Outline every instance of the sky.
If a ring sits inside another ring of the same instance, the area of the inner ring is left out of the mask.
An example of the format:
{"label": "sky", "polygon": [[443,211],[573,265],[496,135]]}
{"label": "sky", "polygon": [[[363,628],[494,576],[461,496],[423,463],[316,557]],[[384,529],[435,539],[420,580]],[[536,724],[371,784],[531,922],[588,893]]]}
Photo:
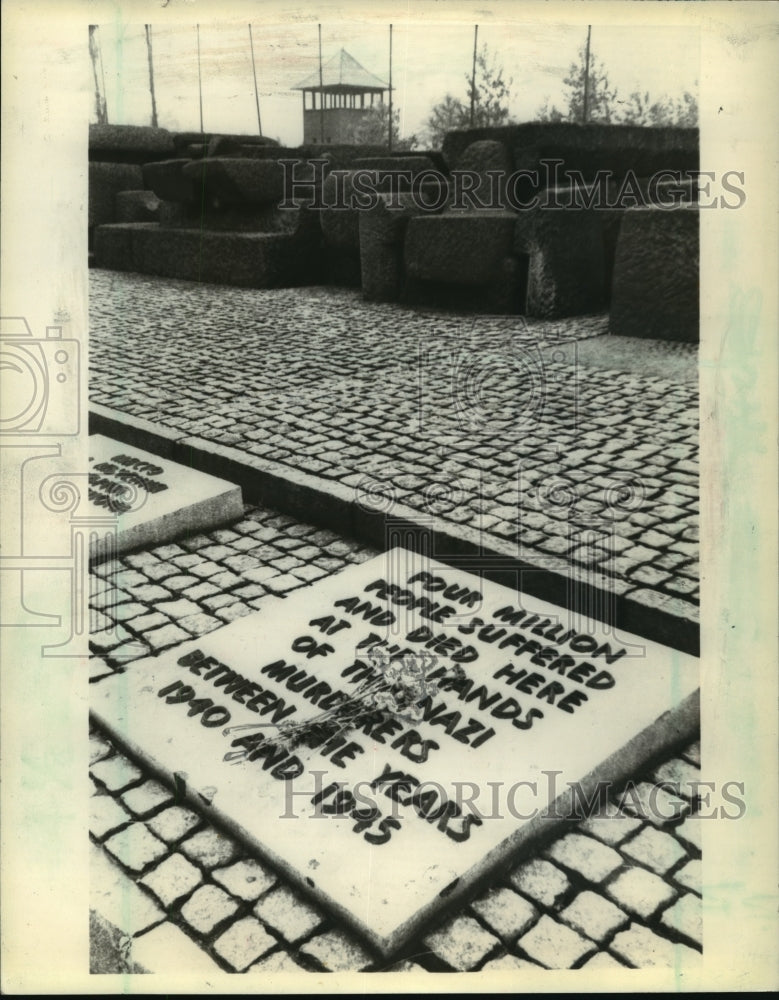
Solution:
{"label": "sky", "polygon": [[[474,25],[463,23],[426,25],[397,23],[393,28],[393,102],[400,110],[400,135],[422,134],[431,107],[449,93],[465,101],[473,53]],[[648,91],[653,99],[678,96],[687,89],[697,95],[699,74],[699,39],[695,28],[627,25],[592,26],[592,51],[605,65],[620,98],[635,90]],[[477,38],[511,79],[510,114],[518,121],[530,120],[547,97],[552,104],[563,105],[565,89],[562,82],[586,37],[585,25],[480,24]],[[293,147],[302,142],[302,98],[293,86],[318,68],[317,24],[292,22],[272,24],[259,21],[251,24],[263,133]],[[200,51],[204,131],[256,134],[258,130],[248,22],[200,25]],[[195,24],[152,25],[155,91],[159,125],[174,130],[200,130],[197,29]],[[97,31],[109,121],[118,124],[151,124],[151,109],[146,42],[142,23],[101,23]],[[324,62],[343,47],[364,67],[385,81],[389,78],[389,25],[354,20],[322,23],[322,53]]]}

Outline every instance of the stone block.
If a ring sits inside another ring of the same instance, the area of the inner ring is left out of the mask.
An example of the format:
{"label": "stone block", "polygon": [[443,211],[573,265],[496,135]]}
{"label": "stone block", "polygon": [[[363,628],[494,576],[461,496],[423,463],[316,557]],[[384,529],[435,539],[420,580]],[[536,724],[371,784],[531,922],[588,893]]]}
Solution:
{"label": "stone block", "polygon": [[686,852],[677,839],[665,832],[647,825],[638,835],[622,845],[621,849],[624,854],[651,869],[659,875],[663,875],[673,867],[678,861],[686,856]]}
{"label": "stone block", "polygon": [[594,839],[580,834],[572,833],[559,839],[549,848],[548,853],[552,860],[582,876],[589,881],[597,883],[601,882],[621,866],[622,860],[618,852]]}
{"label": "stone block", "polygon": [[104,844],[106,850],[124,866],[134,872],[140,872],[165,855],[168,849],[166,844],[154,835],[144,824],[136,822],[114,834]]}
{"label": "stone block", "polygon": [[618,905],[647,921],[661,906],[674,898],[675,894],[674,890],[656,875],[641,868],[631,868],[621,874],[607,888],[607,893]]}
{"label": "stone block", "polygon": [[320,265],[317,244],[304,244],[289,234],[281,232],[243,232],[203,230],[185,227],[164,227],[151,223],[127,223],[97,228],[95,236],[96,266],[185,280],[242,287],[283,287],[308,283],[314,275],[319,275]]}
{"label": "stone block", "polygon": [[207,133],[193,131],[171,132],[174,148],[179,153],[191,146],[197,146],[205,152],[210,148],[227,148],[231,147],[241,149],[264,150],[270,155],[281,151],[277,141],[269,137],[252,135]]}
{"label": "stone block", "polygon": [[511,156],[506,146],[503,142],[493,139],[484,139],[470,143],[457,158],[455,169],[459,171],[468,171],[481,174],[491,171],[510,172],[512,168]]}
{"label": "stone block", "polygon": [[131,821],[132,817],[112,798],[108,795],[94,795],[90,797],[89,809],[90,813],[89,822],[90,832],[98,841]]}
{"label": "stone block", "polygon": [[418,197],[418,192],[422,191],[423,209],[437,203],[439,208],[443,208],[448,190],[446,176],[436,172],[428,157],[401,157],[371,158],[355,162],[349,175],[351,186],[362,192],[371,192],[358,203],[360,210],[368,206],[367,198],[373,199],[376,192],[380,197],[391,197],[396,204],[404,195],[410,198]]}
{"label": "stone block", "polygon": [[675,970],[678,976],[679,970],[691,964],[698,964],[701,958],[700,954],[692,949],[680,944],[675,944],[665,938],[661,937],[642,925],[633,923],[628,929],[617,934],[610,947],[619,956],[636,968],[664,967]]}
{"label": "stone block", "polygon": [[[138,224],[98,225],[93,234],[94,262],[96,267],[119,271],[136,271],[133,254],[133,226]],[[157,225],[152,223],[143,223],[143,225]]]}
{"label": "stone block", "polygon": [[130,789],[122,795],[123,804],[137,817],[142,818],[157,810],[163,805],[169,803],[173,797],[171,792],[167,787],[154,780],[148,780],[141,785]]}
{"label": "stone block", "polygon": [[[194,636],[203,635],[221,626],[223,622],[219,619],[201,612],[200,613],[181,619],[180,624],[187,632]],[[215,589],[206,584],[204,587],[208,587],[211,590]]]}
{"label": "stone block", "polygon": [[302,581],[290,574],[286,573],[280,576],[276,576],[266,582],[265,586],[272,592],[278,594],[282,594],[298,587],[302,586]]}
{"label": "stone block", "polygon": [[211,134],[195,131],[177,131],[171,133],[174,148],[176,155],[182,156],[187,148],[192,145],[198,145],[206,148],[211,138]]}
{"label": "stone block", "polygon": [[313,958],[329,971],[336,972],[355,972],[363,969],[372,962],[372,957],[355,939],[340,931],[335,930],[314,937],[301,948],[301,954]]}
{"label": "stone block", "polygon": [[706,794],[707,788],[700,785],[701,779],[700,768],[680,757],[677,757],[663,763],[654,770],[652,777],[659,782],[669,782],[675,786],[674,790],[680,795],[688,799],[693,799],[700,794]]}
{"label": "stone block", "polygon": [[517,217],[513,249],[515,255],[527,257],[528,263],[525,312],[532,317],[556,318],[600,311],[605,307],[607,295],[605,247],[602,214],[595,210],[549,206],[556,204],[553,194],[547,193],[536,207],[521,212]]}
{"label": "stone block", "polygon": [[235,136],[215,135],[210,138],[205,146],[205,151],[202,158],[227,157],[237,157],[241,156],[245,144]]}
{"label": "stone block", "polygon": [[187,159],[177,158],[145,164],[143,168],[143,186],[149,189],[163,202],[179,204],[186,204],[196,201],[197,190],[195,180],[188,174],[184,174],[184,167],[191,161]]}
{"label": "stone block", "polygon": [[[220,593],[218,588],[208,581],[199,582],[194,586],[187,588],[184,593],[187,598],[205,603],[216,600],[217,604],[209,609],[213,611],[214,607],[220,608],[235,601],[234,595]],[[211,624],[205,620],[209,617],[203,614],[180,621],[184,628],[207,628]]]}
{"label": "stone block", "polygon": [[275,883],[275,876],[254,860],[248,859],[214,871],[212,875],[215,880],[234,896],[247,901],[254,901]]}
{"label": "stone block", "polygon": [[103,738],[99,732],[95,731],[90,733],[89,741],[90,761],[91,765],[104,758],[113,752],[110,744]]}
{"label": "stone block", "polygon": [[254,913],[267,925],[282,935],[286,941],[295,942],[306,936],[322,923],[323,918],[321,913],[302,899],[299,895],[285,886],[278,886],[262,898],[254,907]]}
{"label": "stone block", "polygon": [[176,853],[166,858],[152,871],[141,880],[142,884],[152,891],[165,907],[170,907],[180,899],[189,894],[202,880],[201,872],[189,861],[180,854]]}
{"label": "stone block", "polygon": [[359,212],[358,227],[362,291],[364,298],[370,301],[396,301],[400,296],[403,273],[403,243],[409,218],[415,210],[410,197],[406,195],[406,204],[401,210],[388,208],[388,198],[382,198],[374,210]]}
{"label": "stone block", "polygon": [[202,934],[209,934],[220,923],[234,914],[238,908],[238,904],[225,892],[220,888],[211,884],[199,887],[181,909],[181,914],[184,920],[195,930]]}
{"label": "stone block", "polygon": [[491,890],[473,902],[471,907],[504,941],[512,939],[524,931],[534,922],[538,915],[538,910],[528,901],[508,888],[498,888]]}
{"label": "stone block", "polygon": [[611,299],[610,332],[622,336],[632,336],[693,343],[699,341],[699,221],[697,205],[667,210],[656,208],[635,208],[626,212],[621,225],[615,259]]}
{"label": "stone block", "polygon": [[621,804],[623,809],[659,827],[669,824],[675,824],[691,811],[689,803],[677,796],[671,794],[664,784],[642,781],[637,785],[629,783],[622,794]]}
{"label": "stone block", "polygon": [[116,222],[116,194],[125,191],[136,191],[144,188],[141,166],[132,164],[104,162],[94,162],[89,164],[88,191],[88,226],[90,230],[101,225]]}
{"label": "stone block", "polygon": [[700,897],[691,893],[687,893],[661,915],[661,923],[670,930],[702,946],[703,942],[702,911],[702,902]]}
{"label": "stone block", "polygon": [[542,905],[552,907],[563,897],[569,888],[570,884],[566,875],[558,868],[547,861],[540,859],[535,859],[521,865],[511,874],[510,879],[513,885],[520,891]]}
{"label": "stone block", "polygon": [[349,168],[357,170],[364,170],[398,172],[408,172],[414,177],[424,171],[435,169],[433,161],[429,156],[422,154],[404,154],[395,156],[389,155],[383,156],[363,157],[355,159]]}
{"label": "stone block", "polygon": [[699,163],[699,141],[698,128],[659,127],[652,128],[622,125],[558,123],[523,123],[523,124],[460,130],[447,133],[442,146],[443,157],[450,166],[456,166],[465,149],[475,141],[488,140],[502,142],[510,152],[513,169],[539,170],[539,188],[554,186],[554,169],[545,169],[541,161],[562,160],[557,172],[579,171],[584,179],[592,179],[599,170],[610,170],[614,178],[622,178],[630,170],[638,177],[648,177],[662,170],[697,170]]}
{"label": "stone block", "polygon": [[110,758],[102,760],[92,765],[91,770],[92,776],[100,782],[111,792],[118,792],[141,780],[142,772],[131,762],[120,754]]}
{"label": "stone block", "polygon": [[156,606],[156,610],[164,614],[173,619],[180,619],[200,612],[200,607],[184,597],[174,601],[162,602]]}
{"label": "stone block", "polygon": [[189,838],[180,845],[180,849],[186,856],[200,865],[207,868],[212,868],[229,864],[239,855],[240,851],[235,841],[225,835],[215,828],[209,827]]}
{"label": "stone block", "polygon": [[320,144],[303,145],[294,149],[281,150],[280,153],[305,158],[326,158],[331,164],[334,169],[350,169],[354,164],[356,160],[371,157],[382,157],[386,155],[386,146],[382,144],[360,146],[330,143]]}
{"label": "stone block", "polygon": [[[164,615],[152,613],[146,614],[146,608],[143,608],[142,614],[131,617],[127,617],[123,614],[120,615],[122,621],[126,621],[134,632],[148,632],[155,628],[159,628],[160,625],[168,625],[168,620]],[[134,608],[138,606],[131,604],[120,605],[122,613],[127,608]]]}
{"label": "stone block", "polygon": [[153,604],[160,600],[170,599],[171,595],[167,589],[155,584],[142,584],[133,588],[133,598],[137,601]]}
{"label": "stone block", "polygon": [[588,953],[594,950],[594,944],[572,929],[544,915],[533,928],[519,939],[518,945],[530,958],[551,969],[569,969]]}
{"label": "stone block", "polygon": [[628,923],[629,919],[625,913],[604,897],[591,891],[585,891],[578,894],[570,905],[559,914],[561,918],[580,932],[597,941],[602,941],[616,930]]}
{"label": "stone block", "polygon": [[213,206],[226,205],[278,205],[284,198],[284,175],[282,166],[274,160],[258,160],[250,158],[235,158],[218,156],[190,162],[181,169],[184,177],[191,179],[204,200]]}
{"label": "stone block", "polygon": [[[138,588],[146,585],[148,580],[144,573],[136,569],[126,569],[121,567],[110,575],[111,581],[117,588],[131,592]],[[103,456],[93,449],[100,447],[102,442],[109,439],[104,439],[99,436],[93,436],[90,440],[90,450],[92,450],[92,456],[95,461],[103,461]],[[153,462],[152,454],[144,451],[143,456],[145,460]],[[122,447],[118,442],[111,442],[111,447],[118,449]],[[150,475],[160,474],[156,472]]]}
{"label": "stone block", "polygon": [[424,944],[455,971],[467,971],[479,963],[499,946],[499,939],[487,931],[471,917],[462,915],[449,920],[439,929],[425,937]]}
{"label": "stone block", "polygon": [[200,821],[200,817],[191,810],[179,805],[175,805],[165,809],[148,821],[149,828],[159,837],[169,843],[173,843],[191,831]]}
{"label": "stone block", "polygon": [[702,863],[700,859],[693,859],[676,872],[673,877],[678,884],[696,893],[701,894],[702,888]]}
{"label": "stone block", "polygon": [[[492,204],[493,199],[498,199],[498,204],[507,207],[506,196],[506,182],[512,171],[511,155],[503,142],[488,139],[474,142],[465,148],[458,158],[455,169],[480,175],[479,181],[473,190],[473,197],[483,204]],[[494,176],[490,177],[486,171],[494,172]],[[455,203],[452,207],[458,207]]]}
{"label": "stone block", "polygon": [[140,190],[136,191],[122,191],[117,193],[115,200],[115,218],[117,222],[151,222],[158,221],[160,201],[152,191]]}
{"label": "stone block", "polygon": [[197,140],[181,146],[177,151],[190,160],[198,160],[204,158],[208,152],[208,142]]}
{"label": "stone block", "polygon": [[223,232],[252,232],[279,233],[294,232],[297,219],[302,214],[302,210],[292,209],[281,212],[275,206],[267,205],[254,206],[249,204],[215,206],[209,203],[200,203],[197,197],[189,203],[166,201],[160,203],[159,222],[166,228],[190,229]]}
{"label": "stone block", "polygon": [[413,217],[409,222],[404,252],[405,269],[410,277],[420,280],[436,281],[472,286],[490,283],[503,259],[511,254],[516,215],[506,212],[469,211],[465,212],[449,212],[438,215]]}
{"label": "stone block", "polygon": [[201,582],[198,577],[187,574],[180,574],[165,578],[165,585],[168,590],[178,593],[186,591]]}
{"label": "stone block", "polygon": [[90,124],[88,144],[90,161],[104,161],[119,164],[141,164],[157,159],[163,159],[174,155],[175,148],[172,134],[167,129],[144,126],[99,124]]}
{"label": "stone block", "polygon": [[190,638],[189,634],[174,624],[171,624],[145,633],[144,639],[154,651],[160,651],[166,649]]}
{"label": "stone block", "polygon": [[328,246],[338,250],[347,252],[355,258],[359,255],[359,210],[349,207],[355,194],[351,176],[347,174],[341,177],[330,175],[326,177],[322,186],[322,196],[324,204],[334,206],[340,203],[347,207],[342,208],[334,207],[320,209],[320,223],[325,241]]}
{"label": "stone block", "polygon": [[614,804],[608,803],[606,807],[597,814],[587,818],[581,824],[582,828],[604,843],[614,846],[624,840],[641,825],[641,820],[623,814]]}

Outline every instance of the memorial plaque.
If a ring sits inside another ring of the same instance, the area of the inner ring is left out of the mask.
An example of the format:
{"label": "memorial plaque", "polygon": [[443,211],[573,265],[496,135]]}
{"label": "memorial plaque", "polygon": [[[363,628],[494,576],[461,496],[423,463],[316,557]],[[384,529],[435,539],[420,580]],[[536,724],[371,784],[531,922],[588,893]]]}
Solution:
{"label": "memorial plaque", "polygon": [[[93,514],[113,514],[117,516],[116,553],[143,545],[160,544],[182,534],[207,530],[240,518],[243,512],[241,489],[236,485],[100,435],[90,435],[89,440],[89,502]],[[98,560],[108,555],[104,539],[94,539],[90,549],[91,559]]]}
{"label": "memorial plaque", "polygon": [[634,774],[643,761],[695,725],[699,668],[697,659],[572,615],[561,608],[398,548],[267,606],[263,610],[159,656],[141,661],[93,686],[92,712],[129,750],[155,766],[210,815],[241,836],[266,859],[359,930],[384,954],[389,954],[514,853],[527,840],[574,816],[567,801],[573,788],[587,793]]}

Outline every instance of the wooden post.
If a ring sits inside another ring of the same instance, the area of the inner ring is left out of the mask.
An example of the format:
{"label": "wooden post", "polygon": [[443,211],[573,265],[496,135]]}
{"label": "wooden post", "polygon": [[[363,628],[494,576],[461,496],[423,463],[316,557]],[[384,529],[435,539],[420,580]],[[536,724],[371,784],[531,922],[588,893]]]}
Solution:
{"label": "wooden post", "polygon": [[470,113],[470,127],[474,128],[475,102],[476,93],[475,82],[477,54],[478,23],[474,31],[474,41],[473,56],[472,71],[471,90]]}
{"label": "wooden post", "polygon": [[388,127],[388,151],[392,153],[393,129],[393,107],[392,84],[392,55],[393,27],[390,23],[389,30],[389,104]]}
{"label": "wooden post", "polygon": [[[90,57],[92,62],[95,88],[96,111],[98,124],[107,124],[107,113],[105,99],[101,94],[98,78],[97,64],[98,60],[98,49],[96,33],[97,29],[97,25],[89,25],[89,45]],[[105,92],[104,82],[103,84],[103,96]]]}
{"label": "wooden post", "polygon": [[587,124],[589,109],[589,78],[590,56],[591,25],[588,26],[585,61],[584,87],[583,100],[583,124]]}
{"label": "wooden post", "polygon": [[197,44],[198,66],[199,107],[200,115],[200,129],[201,135],[204,131],[203,122],[202,80],[201,71],[200,37],[199,28],[199,24],[196,25],[197,33]]}
{"label": "wooden post", "polygon": [[325,133],[324,122],[324,95],[323,82],[322,59],[321,28],[321,22],[318,26],[319,50],[319,68],[320,90],[320,143],[324,145],[324,137]]}
{"label": "wooden post", "polygon": [[152,127],[157,127],[158,125],[154,85],[152,44],[151,29],[151,25],[146,24],[145,27],[149,72],[149,81],[151,100],[151,123]]}
{"label": "wooden post", "polygon": [[248,25],[249,31],[252,66],[257,115],[258,125],[258,133],[261,137],[262,133],[260,110],[256,72],[254,52],[253,46],[252,29],[251,24]]}

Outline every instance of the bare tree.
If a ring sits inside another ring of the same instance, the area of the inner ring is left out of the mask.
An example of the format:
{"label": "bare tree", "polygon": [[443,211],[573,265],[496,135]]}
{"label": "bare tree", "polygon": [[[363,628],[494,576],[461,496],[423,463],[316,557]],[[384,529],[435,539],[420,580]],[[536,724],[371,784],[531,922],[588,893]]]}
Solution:
{"label": "bare tree", "polygon": [[446,133],[453,130],[470,128],[471,124],[471,105],[473,109],[473,126],[477,128],[504,125],[511,123],[509,108],[510,90],[513,80],[505,78],[503,66],[497,64],[495,54],[491,56],[488,47],[484,44],[476,57],[476,72],[472,75],[466,75],[467,88],[465,101],[448,94],[432,108],[427,121],[424,136],[431,148],[440,148]]}
{"label": "bare tree", "polygon": [[578,60],[570,65],[568,74],[563,81],[567,89],[566,100],[563,110],[549,104],[548,97],[535,116],[536,121],[585,123],[585,90],[587,107],[586,122],[651,126],[696,126],[698,122],[698,103],[696,97],[687,90],[676,100],[665,95],[654,100],[648,92],[633,91],[626,100],[619,98],[617,89],[611,85],[605,66],[594,53],[590,52],[588,74],[585,45],[579,49]]}
{"label": "bare tree", "polygon": [[588,68],[586,47],[582,46],[579,50],[577,61],[571,64],[567,75],[563,81],[567,89],[565,109],[561,110],[554,105],[550,106],[548,98],[535,116],[538,121],[559,121],[585,123],[585,91],[587,109],[586,122],[614,123],[618,118],[617,90],[611,85],[604,65],[594,53],[590,51]]}
{"label": "bare tree", "polygon": [[[387,145],[390,111],[388,103],[380,102],[373,107],[367,110],[360,116],[360,120],[349,129],[347,142],[358,145]],[[416,134],[401,139],[399,130],[400,110],[396,107],[392,108],[392,150],[397,151],[407,151],[412,149],[419,143]]]}

